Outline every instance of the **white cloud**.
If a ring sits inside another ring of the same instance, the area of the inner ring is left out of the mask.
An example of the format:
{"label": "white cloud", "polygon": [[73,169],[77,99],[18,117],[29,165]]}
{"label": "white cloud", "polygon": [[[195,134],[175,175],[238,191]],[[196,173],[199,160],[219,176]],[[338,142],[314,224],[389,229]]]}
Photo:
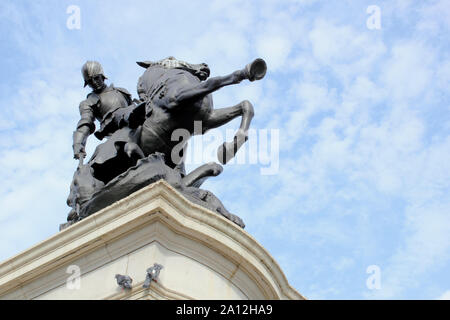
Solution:
{"label": "white cloud", "polygon": [[383,73],[382,78],[388,88],[395,99],[412,99],[423,93],[426,88],[429,88],[432,83],[433,71],[435,60],[433,51],[425,47],[418,43],[412,42],[396,45],[392,50],[392,56],[383,67]]}
{"label": "white cloud", "polygon": [[450,242],[448,235],[450,232],[450,220],[448,214],[450,207],[450,203],[445,204],[433,204],[420,207],[411,207],[407,209],[406,214],[407,221],[406,228],[406,236],[403,244],[391,258],[389,263],[386,267],[382,268],[382,287],[380,291],[375,292],[368,296],[372,297],[389,299],[401,296],[407,290],[412,288],[426,286],[421,277],[423,274],[430,273],[446,264],[450,259]]}
{"label": "white cloud", "polygon": [[264,57],[267,61],[268,65],[270,66],[270,70],[276,71],[286,66],[286,62],[288,57],[291,50],[291,42],[287,39],[282,36],[278,35],[271,35],[269,36],[263,36],[257,40],[257,51],[258,55]]}
{"label": "white cloud", "polygon": [[337,270],[340,271],[345,270],[354,265],[354,259],[347,257],[341,257],[336,263],[333,267]]}
{"label": "white cloud", "polygon": [[386,51],[385,44],[377,37],[371,36],[362,30],[358,32],[350,26],[338,25],[326,20],[321,19],[317,19],[314,24],[314,28],[309,32],[309,38],[314,56],[321,64],[332,69],[339,79],[345,83],[357,75],[366,74],[372,71],[375,63],[382,57]]}
{"label": "white cloud", "polygon": [[417,25],[417,29],[422,32],[426,32],[435,35],[441,33],[445,34],[450,28],[450,7],[447,1],[443,0],[439,0],[427,6],[423,6],[422,10],[420,12],[421,17]]}
{"label": "white cloud", "polygon": [[439,300],[450,300],[450,290],[448,290],[444,292],[438,299]]}
{"label": "white cloud", "polygon": [[[269,71],[264,81],[225,88],[214,95],[215,107],[227,107],[247,98],[255,104],[254,129],[279,127],[282,151],[279,175],[261,177],[257,166],[226,166],[221,176],[211,180],[204,186],[217,194],[231,211],[244,217],[252,234],[276,253],[294,285],[310,298],[346,298],[359,291],[364,282],[346,275],[364,273],[367,260],[382,267],[382,297],[421,297],[429,279],[437,284],[448,264],[450,148],[448,108],[449,59],[442,47],[434,45],[438,38],[431,38],[419,26],[408,34],[397,34],[389,22],[398,15],[406,19],[416,9],[424,26],[431,25],[443,2],[436,1],[430,8],[405,1],[382,5],[383,32],[371,32],[357,24],[366,18],[365,10],[353,21],[337,22],[344,13],[333,11],[342,5],[322,5],[317,1],[255,2],[193,2],[185,5],[172,1],[161,3],[141,1],[133,6],[107,2],[103,11],[97,11],[95,3],[81,3],[82,31],[70,32],[64,28],[65,9],[58,19],[44,19],[46,8],[29,4],[36,15],[33,21],[14,4],[2,4],[2,18],[11,24],[17,50],[33,60],[7,83],[2,83],[2,91],[14,93],[0,98],[5,111],[0,116],[0,179],[0,220],[4,231],[1,236],[0,258],[13,254],[56,232],[59,223],[64,222],[68,209],[65,202],[76,161],[72,159],[71,136],[78,119],[78,104],[88,91],[82,89],[81,64],[87,59],[100,59],[111,81],[135,94],[136,79],[143,72],[133,61],[144,59],[155,60],[171,55],[193,62],[208,62],[214,75],[229,73],[260,55],[267,60]],[[92,135],[87,152],[92,155],[96,142]],[[444,11],[437,19],[439,26],[446,24]],[[237,128],[238,119],[225,127]],[[358,12],[359,8],[348,5],[350,11]]]}

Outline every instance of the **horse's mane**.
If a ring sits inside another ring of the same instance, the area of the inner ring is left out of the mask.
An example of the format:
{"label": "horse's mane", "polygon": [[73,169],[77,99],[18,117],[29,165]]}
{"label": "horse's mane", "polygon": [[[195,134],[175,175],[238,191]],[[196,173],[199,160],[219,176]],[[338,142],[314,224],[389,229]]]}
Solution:
{"label": "horse's mane", "polygon": [[167,89],[169,82],[174,83],[171,80],[182,77],[187,78],[193,83],[202,81],[189,70],[185,70],[184,68],[166,68],[160,65],[155,64],[148,67],[144,73],[139,79],[138,83],[137,88],[138,93],[144,93],[150,101],[152,100]]}

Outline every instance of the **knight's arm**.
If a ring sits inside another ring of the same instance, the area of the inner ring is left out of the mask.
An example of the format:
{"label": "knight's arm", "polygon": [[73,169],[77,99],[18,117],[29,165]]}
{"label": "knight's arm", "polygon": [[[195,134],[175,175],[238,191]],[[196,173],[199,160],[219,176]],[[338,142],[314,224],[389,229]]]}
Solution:
{"label": "knight's arm", "polygon": [[77,125],[76,131],[73,134],[73,146],[74,158],[77,159],[86,155],[85,148],[88,136],[95,131],[95,118],[93,108],[98,102],[98,98],[92,95],[88,95],[87,99],[81,102],[79,106],[80,117],[81,117]]}
{"label": "knight's arm", "polygon": [[[145,104],[143,104],[143,100],[140,92],[141,91],[137,90],[141,100],[132,99],[131,95],[126,89],[118,87],[114,87],[126,98],[128,104],[130,107],[124,109],[121,117],[123,118],[120,120],[127,124],[127,126],[133,129],[138,127],[140,125],[145,121]],[[139,89],[139,83],[138,86]]]}
{"label": "knight's arm", "polygon": [[119,87],[115,87],[115,89],[119,91],[124,97],[126,100],[128,105],[130,105],[131,104],[133,100],[131,94],[124,88]]}

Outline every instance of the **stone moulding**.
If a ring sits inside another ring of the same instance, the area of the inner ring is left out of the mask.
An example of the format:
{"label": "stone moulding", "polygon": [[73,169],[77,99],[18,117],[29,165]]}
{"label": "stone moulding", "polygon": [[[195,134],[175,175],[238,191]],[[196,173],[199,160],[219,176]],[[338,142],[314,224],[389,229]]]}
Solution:
{"label": "stone moulding", "polygon": [[[97,267],[117,260],[138,249],[136,242],[142,242],[142,246],[154,243],[178,253],[190,256],[192,260],[202,261],[203,265],[212,270],[217,269],[217,256],[227,265],[230,271],[216,271],[233,283],[238,288],[257,288],[249,290],[256,293],[252,296],[267,299],[306,299],[291,286],[279,266],[273,258],[252,236],[229,220],[214,212],[191,202],[162,179],[105,208],[0,264],[0,299],[33,299],[46,298],[45,294],[64,284],[66,275],[61,269],[75,261],[83,261],[88,255],[107,247],[105,255],[97,258]],[[152,289],[146,298],[191,299],[203,298],[200,296],[194,296],[173,283],[167,288],[162,281]],[[98,298],[109,299],[145,298],[144,292],[137,287],[129,292],[110,292]],[[129,246],[113,244],[133,235],[140,235],[139,240],[134,240],[134,250]],[[185,248],[175,243],[196,243],[201,250]],[[89,272],[94,272],[96,267],[90,267]],[[162,275],[170,268],[165,266]],[[155,230],[150,239],[150,230]],[[136,284],[145,279],[136,279]],[[142,266],[144,272],[149,265]],[[244,294],[249,299],[252,295]]]}

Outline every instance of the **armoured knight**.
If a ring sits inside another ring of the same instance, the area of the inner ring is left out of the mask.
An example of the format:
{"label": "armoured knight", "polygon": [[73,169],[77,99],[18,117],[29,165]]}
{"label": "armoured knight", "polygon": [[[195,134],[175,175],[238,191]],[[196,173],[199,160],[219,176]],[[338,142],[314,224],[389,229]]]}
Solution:
{"label": "armoured knight", "polygon": [[[108,86],[104,83],[107,78],[104,74],[102,66],[97,61],[87,61],[82,68],[82,73],[84,80],[84,86],[88,85],[93,91],[88,94],[86,99],[80,103],[79,108],[81,118],[73,135],[73,150],[75,159],[83,159],[86,155],[85,148],[88,136],[93,133],[100,140],[106,137],[107,141],[97,147],[89,163],[93,170],[93,177],[106,183],[130,166],[130,163],[144,156],[142,152],[136,143],[138,134],[137,129],[132,129],[128,127],[128,118],[130,111],[136,108],[133,102],[130,94],[126,89],[112,86]],[[100,124],[99,130],[95,131],[95,122],[96,118]],[[124,164],[124,158],[129,158]]]}
{"label": "armoured knight", "polygon": [[[68,216],[68,222],[78,220],[80,207],[91,199],[93,195],[114,178],[124,172],[130,167],[136,164],[137,160],[145,156],[137,143],[140,129],[139,122],[144,120],[144,113],[141,120],[136,119],[140,114],[136,112],[137,107],[132,100],[131,95],[126,89],[106,85],[104,81],[108,78],[104,75],[102,66],[97,61],[87,61],[82,68],[82,75],[84,79],[84,86],[92,87],[92,92],[88,94],[86,99],[80,103],[79,108],[81,118],[73,135],[73,151],[75,159],[79,159],[80,163],[74,175],[67,202],[72,209]],[[98,145],[87,164],[82,164],[86,154],[85,148],[87,139],[92,133],[100,140],[107,138],[105,142]],[[129,126],[131,114],[134,118],[134,126]],[[95,123],[96,119],[100,124],[99,130],[95,130]]]}

